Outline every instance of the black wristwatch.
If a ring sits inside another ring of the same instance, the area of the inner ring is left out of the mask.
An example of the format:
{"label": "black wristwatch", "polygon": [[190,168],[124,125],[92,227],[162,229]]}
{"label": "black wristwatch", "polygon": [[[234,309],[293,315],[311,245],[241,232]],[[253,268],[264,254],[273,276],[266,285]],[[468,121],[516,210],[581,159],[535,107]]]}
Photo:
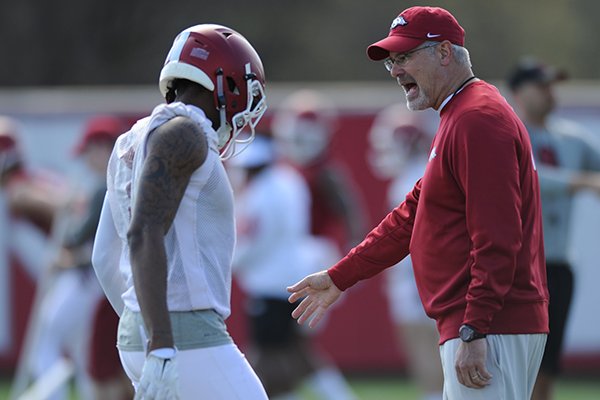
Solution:
{"label": "black wristwatch", "polygon": [[487,334],[484,334],[477,332],[474,328],[469,325],[464,324],[466,325],[462,325],[459,329],[459,334],[460,338],[462,341],[467,343],[477,339],[485,338]]}

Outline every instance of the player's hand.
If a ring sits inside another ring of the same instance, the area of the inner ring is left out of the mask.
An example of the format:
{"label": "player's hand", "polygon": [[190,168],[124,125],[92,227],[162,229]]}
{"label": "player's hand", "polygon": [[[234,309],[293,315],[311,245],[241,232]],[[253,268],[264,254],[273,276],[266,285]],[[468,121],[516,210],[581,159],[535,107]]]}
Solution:
{"label": "player's hand", "polygon": [[342,291],[337,288],[326,271],[322,271],[310,275],[306,277],[299,282],[287,288],[288,292],[292,293],[289,297],[288,302],[293,303],[304,297],[304,298],[292,313],[292,317],[297,319],[298,323],[302,324],[309,320],[309,327],[314,328],[326,313],[328,309],[340,296]]}
{"label": "player's hand", "polygon": [[467,343],[461,341],[457,350],[455,362],[455,367],[457,375],[458,381],[465,386],[475,389],[480,389],[490,384],[492,376],[487,370],[486,366],[487,350],[487,340],[484,338],[477,339]]}
{"label": "player's hand", "polygon": [[177,368],[175,355],[177,350],[170,348],[162,348],[151,351],[147,356],[142,371],[142,375],[134,397],[135,400],[176,400],[180,399]]}

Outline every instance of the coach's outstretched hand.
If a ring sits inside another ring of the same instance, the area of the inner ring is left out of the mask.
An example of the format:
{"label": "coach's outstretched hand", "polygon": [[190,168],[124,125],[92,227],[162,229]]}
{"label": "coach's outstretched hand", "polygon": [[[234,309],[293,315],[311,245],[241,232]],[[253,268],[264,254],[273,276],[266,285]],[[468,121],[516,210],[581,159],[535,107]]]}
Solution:
{"label": "coach's outstretched hand", "polygon": [[298,323],[302,324],[309,320],[309,327],[314,328],[325,314],[330,306],[340,297],[342,291],[337,288],[326,271],[322,271],[310,275],[306,277],[299,282],[287,288],[288,292],[292,293],[288,299],[291,304],[304,297],[304,298],[292,313],[292,317],[297,319]]}
{"label": "coach's outstretched hand", "polygon": [[175,349],[168,348],[152,350],[147,356],[142,370],[142,374],[135,395],[134,400],[180,400],[178,380],[178,374],[175,355],[176,353]]}

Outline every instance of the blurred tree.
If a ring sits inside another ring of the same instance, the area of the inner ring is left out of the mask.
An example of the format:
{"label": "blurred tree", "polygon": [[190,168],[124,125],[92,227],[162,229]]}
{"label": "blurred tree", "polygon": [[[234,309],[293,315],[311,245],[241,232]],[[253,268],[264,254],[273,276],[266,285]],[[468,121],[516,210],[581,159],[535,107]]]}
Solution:
{"label": "blurred tree", "polygon": [[[378,64],[370,62],[365,55],[365,46],[386,35],[391,21],[398,12],[413,4],[404,2],[346,0],[262,1],[233,0],[211,1],[173,0],[166,2],[155,0],[54,0],[0,0],[0,86],[134,84],[154,84],[173,36],[185,26],[208,22],[228,25],[244,34],[260,52],[270,81],[383,80],[388,76]],[[523,54],[531,54],[568,69],[575,79],[600,79],[600,47],[589,45],[600,33],[597,17],[600,13],[600,2],[593,0],[507,0],[500,2],[465,0],[460,2],[430,0],[430,5],[447,7],[467,30],[466,47],[471,51],[476,73],[486,79],[503,79],[509,67]]]}

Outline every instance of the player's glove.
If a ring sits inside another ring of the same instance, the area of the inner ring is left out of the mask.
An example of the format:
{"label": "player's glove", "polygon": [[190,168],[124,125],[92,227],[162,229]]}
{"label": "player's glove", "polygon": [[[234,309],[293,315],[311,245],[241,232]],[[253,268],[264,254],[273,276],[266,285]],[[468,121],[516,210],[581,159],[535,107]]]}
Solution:
{"label": "player's glove", "polygon": [[141,377],[134,399],[137,400],[176,400],[180,399],[177,368],[175,354],[176,356],[176,349],[170,348],[162,348],[151,351],[147,356],[142,371]]}

